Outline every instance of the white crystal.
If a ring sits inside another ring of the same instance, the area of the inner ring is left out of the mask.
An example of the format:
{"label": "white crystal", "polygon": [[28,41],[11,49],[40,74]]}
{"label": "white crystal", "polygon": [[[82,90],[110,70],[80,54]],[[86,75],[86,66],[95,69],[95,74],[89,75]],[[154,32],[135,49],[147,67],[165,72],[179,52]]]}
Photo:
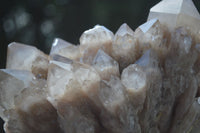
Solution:
{"label": "white crystal", "polygon": [[[128,34],[128,35],[133,36],[134,36],[134,33],[132,29],[125,23],[123,24],[122,24],[116,33],[116,35],[123,37],[124,36]],[[116,37],[116,36],[115,35],[115,37]]]}
{"label": "white crystal", "polygon": [[116,33],[114,37],[112,48],[112,56],[115,60],[119,62],[120,67],[120,71],[121,70],[126,67],[130,64],[134,62],[136,59],[138,52],[137,46],[137,42],[135,38],[134,37],[134,33],[130,27],[126,24],[122,24]]}
{"label": "white crystal", "polygon": [[101,79],[105,80],[109,80],[111,75],[115,76],[119,76],[119,67],[118,62],[117,62],[108,55],[102,50],[100,49],[96,55],[93,61],[92,65],[99,74],[101,78]]}
{"label": "white crystal", "polygon": [[46,78],[48,63],[48,56],[47,56],[42,52],[37,49],[37,48],[30,46],[14,42],[8,45],[7,63],[6,66],[7,69],[14,69],[31,71],[33,73],[38,77]]}
{"label": "white crystal", "polygon": [[141,32],[146,33],[152,26],[153,28],[153,25],[159,20],[155,18],[156,19],[152,19],[140,26],[138,27],[143,31]]}
{"label": "white crystal", "polygon": [[119,78],[115,77],[112,76],[109,82],[105,81],[101,81],[100,87],[99,94],[98,96],[100,100],[103,104],[106,109],[107,110],[112,113],[116,113],[118,107],[124,103],[125,103],[125,92],[124,94],[125,89],[121,82]]}
{"label": "white crystal", "polygon": [[98,88],[97,86],[100,81],[100,78],[98,74],[92,67],[73,61],[68,60],[68,62],[66,62],[50,61],[50,64],[48,72],[48,78],[47,83],[50,96],[48,99],[56,106],[56,102],[55,104],[54,101],[63,97],[64,96],[68,95],[68,96],[70,100],[70,95],[71,95],[73,99],[73,93],[77,93],[75,92],[79,91],[79,93],[84,93],[89,95],[90,94]]}
{"label": "white crystal", "polygon": [[[97,87],[100,81],[100,77],[96,71],[92,68],[88,66],[84,65],[83,65],[81,66],[80,66],[76,68],[75,67],[74,74],[77,80],[80,84],[82,86],[82,90],[87,94],[89,94],[96,90],[97,89],[99,88]],[[75,65],[79,65],[81,64],[77,64]]]}
{"label": "white crystal", "polygon": [[148,20],[155,18],[158,18],[161,23],[164,24],[170,28],[170,30],[174,30],[173,29],[181,26],[190,28],[191,31],[195,33],[198,33],[200,29],[199,23],[200,21],[200,16],[192,0],[175,0],[177,1],[171,0],[162,0],[162,1],[150,9]]}
{"label": "white crystal", "polygon": [[165,30],[161,24],[160,23],[158,19],[153,19],[151,20],[150,20],[145,23],[137,28],[135,32],[135,36],[138,40],[140,44],[140,49],[142,49],[144,51],[150,48],[154,49],[158,54],[162,55],[166,54],[168,50],[167,46],[168,44],[165,38],[166,34]]}
{"label": "white crystal", "polygon": [[[17,70],[1,69],[0,72],[0,92],[1,90],[0,97],[0,105],[2,109],[7,110],[12,109],[14,106],[14,98],[21,93],[22,90],[27,87],[31,85],[34,78],[34,77],[30,72],[21,70]],[[4,116],[4,112],[1,112],[4,110],[0,110],[0,114]]]}
{"label": "white crystal", "polygon": [[74,60],[76,60],[80,58],[80,54],[79,47],[72,44],[68,42],[58,38],[56,38],[53,43],[51,50],[50,55],[57,54],[68,58]]}
{"label": "white crystal", "polygon": [[114,36],[112,32],[103,26],[97,25],[92,29],[90,29],[86,31],[81,35],[80,40],[80,45],[90,45],[92,48],[92,45],[97,45],[110,42],[112,41],[113,37]]}
{"label": "white crystal", "polygon": [[146,77],[146,76],[143,70],[138,66],[134,64],[129,66],[122,72],[122,81],[124,85],[127,89],[128,90],[133,93],[139,91],[140,91],[144,88],[145,88],[147,84]]}
{"label": "white crystal", "polygon": [[192,46],[192,39],[187,32],[185,28],[179,28],[177,29],[176,30],[176,34],[172,37],[174,37],[174,40],[177,44],[179,48],[180,49],[176,52],[178,52],[183,55],[186,54],[188,54],[189,53]]}
{"label": "white crystal", "polygon": [[128,67],[123,70],[121,77],[122,82],[129,94],[132,101],[135,106],[140,107],[137,105],[142,105],[144,103],[146,95],[146,91],[148,87],[147,75],[146,74],[144,70],[139,66],[135,64],[132,64],[128,66]]}
{"label": "white crystal", "polygon": [[114,36],[112,32],[107,29],[103,26],[96,25],[94,28],[84,32],[81,36],[80,39],[80,50],[82,58],[80,60],[82,63],[91,64],[98,50],[101,49],[105,51],[106,53],[110,55],[111,54],[111,50],[113,37]]}
{"label": "white crystal", "polygon": [[73,80],[74,78],[74,76],[72,72],[72,66],[69,64],[64,63],[55,61],[51,61],[49,66],[48,75],[47,85],[48,87],[50,98],[50,99],[53,98],[55,100],[60,98],[68,92],[69,88],[67,88],[68,83],[69,85],[70,80]]}

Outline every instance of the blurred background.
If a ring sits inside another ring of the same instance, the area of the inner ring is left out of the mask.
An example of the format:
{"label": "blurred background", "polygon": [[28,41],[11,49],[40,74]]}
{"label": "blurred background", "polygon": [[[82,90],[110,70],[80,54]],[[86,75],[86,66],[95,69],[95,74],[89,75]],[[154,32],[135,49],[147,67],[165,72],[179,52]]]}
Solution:
{"label": "blurred background", "polygon": [[[159,2],[161,0],[1,0],[0,9],[0,68],[5,68],[6,58],[7,45],[14,41],[36,46],[38,48],[48,54],[52,43],[54,38],[58,37],[70,42],[74,44],[78,44],[80,35],[86,30],[91,28],[97,24],[103,25],[115,33],[121,24],[126,23],[134,30],[140,25],[145,22],[148,16],[149,10],[152,6]],[[198,10],[200,10],[200,0],[193,0]],[[4,121],[0,120],[0,133],[3,133],[3,122]]]}

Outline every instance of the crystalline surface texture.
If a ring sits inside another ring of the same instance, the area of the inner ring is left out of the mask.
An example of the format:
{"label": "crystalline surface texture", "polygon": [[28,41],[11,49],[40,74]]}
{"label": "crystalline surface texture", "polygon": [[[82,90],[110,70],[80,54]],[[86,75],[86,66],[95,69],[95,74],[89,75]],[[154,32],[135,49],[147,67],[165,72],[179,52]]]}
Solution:
{"label": "crystalline surface texture", "polygon": [[17,43],[11,43],[8,47],[7,69],[0,69],[0,115],[5,122],[4,126],[6,133],[199,133],[200,115],[200,42],[196,37],[196,33],[199,28],[199,15],[191,0],[164,0],[150,10],[149,20],[140,26],[134,31],[126,24],[122,24],[115,35],[110,31],[104,27],[98,25],[91,29],[84,32],[80,38],[80,45],[75,46],[61,39],[56,38],[53,44],[49,57],[34,47]]}

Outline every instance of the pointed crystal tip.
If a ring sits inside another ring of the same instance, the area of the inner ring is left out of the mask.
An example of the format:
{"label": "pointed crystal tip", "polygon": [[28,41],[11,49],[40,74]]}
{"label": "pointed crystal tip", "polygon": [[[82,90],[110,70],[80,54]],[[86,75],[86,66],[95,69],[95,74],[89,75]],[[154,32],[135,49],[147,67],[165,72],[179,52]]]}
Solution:
{"label": "pointed crystal tip", "polygon": [[158,23],[158,19],[156,18],[154,19],[152,19],[140,26],[138,27],[143,31],[141,32],[146,33],[157,21]]}
{"label": "pointed crystal tip", "polygon": [[113,36],[114,36],[112,32],[103,26],[97,25],[95,27],[86,31],[81,35],[80,40],[80,44],[82,45],[86,45],[90,44],[95,45],[101,43],[103,43],[107,42],[112,41]]}
{"label": "pointed crystal tip", "polygon": [[119,76],[120,75],[119,72],[119,67],[118,62],[113,59],[113,58],[108,55],[102,50],[101,49],[99,50],[98,51],[93,61],[92,65],[99,74],[102,79],[105,80],[109,80],[111,75]]}
{"label": "pointed crystal tip", "polygon": [[115,35],[115,36],[119,35],[117,36],[125,36],[126,34],[130,34],[130,35],[134,36],[134,33],[132,29],[125,23],[123,24],[122,24],[118,30]]}
{"label": "pointed crystal tip", "polygon": [[192,1],[192,0],[164,0],[162,1],[150,9],[150,14],[149,12],[148,20],[155,18],[158,18],[161,23],[162,24],[166,25],[171,30],[178,27],[186,27],[188,28],[195,33],[199,32],[200,28],[199,21],[200,23],[200,15],[193,2]]}

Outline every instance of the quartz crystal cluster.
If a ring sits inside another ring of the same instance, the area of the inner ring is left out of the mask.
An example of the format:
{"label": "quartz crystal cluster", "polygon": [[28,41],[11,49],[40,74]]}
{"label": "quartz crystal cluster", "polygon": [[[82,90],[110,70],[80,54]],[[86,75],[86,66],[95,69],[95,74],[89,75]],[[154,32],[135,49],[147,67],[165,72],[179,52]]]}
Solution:
{"label": "quartz crystal cluster", "polygon": [[148,21],[140,26],[134,31],[126,24],[122,24],[115,34],[103,26],[98,25],[91,29],[84,32],[80,38],[80,45],[75,45],[58,38],[54,40],[49,56],[34,47],[14,42],[8,45],[7,62],[6,69],[0,69],[0,116],[5,121],[4,128],[7,133],[200,133],[200,34],[200,16],[191,0],[164,0],[150,10]]}

